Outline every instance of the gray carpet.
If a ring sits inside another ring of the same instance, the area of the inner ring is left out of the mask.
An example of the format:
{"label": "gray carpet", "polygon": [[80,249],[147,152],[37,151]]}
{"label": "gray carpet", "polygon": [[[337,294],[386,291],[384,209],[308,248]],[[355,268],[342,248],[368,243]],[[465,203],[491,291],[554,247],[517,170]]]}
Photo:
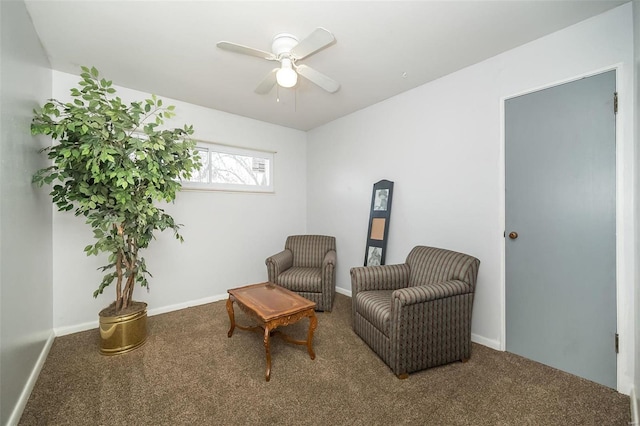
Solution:
{"label": "gray carpet", "polygon": [[[278,338],[272,340],[272,370],[270,383],[264,380],[265,357],[261,334],[236,329],[232,338],[227,338],[229,323],[224,301],[150,317],[148,342],[130,354],[110,357],[100,355],[97,348],[97,329],[56,339],[20,421],[21,425],[198,425],[206,424],[348,425],[627,425],[630,420],[628,397],[608,388],[514,355],[474,344],[470,362],[456,363],[412,374],[405,380],[398,380],[388,368],[351,330],[351,299],[337,294],[333,313],[318,313],[318,327],[314,338],[315,360],[310,359],[304,346],[291,345]],[[308,323],[307,319],[285,329],[288,334],[304,340]],[[237,322],[245,325],[246,315],[236,313]]]}

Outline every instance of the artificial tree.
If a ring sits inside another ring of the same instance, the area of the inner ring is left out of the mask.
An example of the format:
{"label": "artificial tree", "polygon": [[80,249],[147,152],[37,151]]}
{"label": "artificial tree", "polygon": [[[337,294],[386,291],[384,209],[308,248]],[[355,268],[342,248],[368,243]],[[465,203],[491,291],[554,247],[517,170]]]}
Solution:
{"label": "artificial tree", "polygon": [[181,186],[180,179],[187,179],[202,166],[193,142],[190,137],[193,133],[193,126],[169,129],[163,128],[164,120],[174,117],[174,106],[165,106],[155,95],[143,101],[126,104],[116,95],[112,82],[100,77],[97,68],[83,67],[78,87],[71,89],[72,102],[64,103],[51,98],[42,108],[35,110],[31,127],[32,135],[45,134],[58,141],[44,150],[53,163],[50,167],[39,170],[32,179],[39,186],[54,183],[50,195],[60,211],[75,210],[75,216],[84,216],[94,232],[95,242],[84,249],[87,255],[108,254],[109,264],[101,268],[106,274],[93,294],[95,298],[115,280],[116,299],[110,307],[115,315],[125,313],[132,303],[135,284],[147,287],[150,274],[139,251],[148,247],[156,230],[172,229],[177,240],[184,241],[178,232],[180,225],[157,204],[161,202],[173,202]]}

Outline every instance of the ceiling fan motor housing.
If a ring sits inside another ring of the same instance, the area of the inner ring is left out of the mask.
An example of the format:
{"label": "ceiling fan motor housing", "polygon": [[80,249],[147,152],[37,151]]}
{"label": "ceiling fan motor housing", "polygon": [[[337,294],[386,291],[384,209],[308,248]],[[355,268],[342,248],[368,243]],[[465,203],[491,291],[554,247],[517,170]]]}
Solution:
{"label": "ceiling fan motor housing", "polygon": [[290,34],[286,33],[282,33],[277,35],[273,38],[272,47],[272,51],[279,59],[283,56],[287,56],[291,49],[298,44],[298,39],[294,36]]}

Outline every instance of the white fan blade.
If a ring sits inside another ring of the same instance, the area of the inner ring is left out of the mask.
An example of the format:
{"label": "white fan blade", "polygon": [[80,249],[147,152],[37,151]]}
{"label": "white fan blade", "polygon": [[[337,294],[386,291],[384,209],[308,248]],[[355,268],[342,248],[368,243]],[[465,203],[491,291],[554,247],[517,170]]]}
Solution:
{"label": "white fan blade", "polygon": [[331,93],[335,93],[340,88],[340,84],[336,81],[325,75],[303,64],[297,66],[297,72],[301,75],[320,87],[327,91]]}
{"label": "white fan blade", "polygon": [[275,68],[267,74],[260,84],[256,87],[255,92],[259,94],[267,94],[273,87],[276,83],[276,74],[279,68]]}
{"label": "white fan blade", "polygon": [[304,39],[291,49],[290,56],[297,60],[302,59],[322,49],[335,42],[335,38],[332,33],[322,27],[318,27],[314,32]]}
{"label": "white fan blade", "polygon": [[231,52],[243,54],[257,57],[269,60],[278,60],[272,53],[256,49],[238,44],[230,42],[225,41],[221,41],[217,43],[217,47]]}

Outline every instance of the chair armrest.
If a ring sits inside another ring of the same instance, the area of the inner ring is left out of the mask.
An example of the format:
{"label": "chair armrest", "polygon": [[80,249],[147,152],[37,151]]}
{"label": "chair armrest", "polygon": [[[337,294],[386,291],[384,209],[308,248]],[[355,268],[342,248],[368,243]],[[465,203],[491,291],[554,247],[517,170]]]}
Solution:
{"label": "chair armrest", "polygon": [[268,281],[275,283],[279,274],[292,267],[293,263],[293,255],[291,251],[286,249],[278,253],[269,257],[264,261],[267,266],[268,274]]}
{"label": "chair armrest", "polygon": [[398,264],[396,265],[386,265],[362,267],[354,267],[350,269],[352,288],[352,298],[357,292],[369,290],[393,290],[405,287],[408,283],[410,270],[408,264]]}
{"label": "chair armrest", "polygon": [[321,270],[322,276],[322,280],[324,291],[331,292],[335,291],[335,269],[337,256],[335,250],[329,250],[326,254],[322,264]]}
{"label": "chair armrest", "polygon": [[337,255],[335,250],[329,250],[326,254],[323,260],[323,264],[322,265],[323,269],[329,265],[331,265],[335,267],[336,263]]}
{"label": "chair armrest", "polygon": [[436,283],[409,287],[393,291],[391,298],[391,310],[389,320],[389,351],[397,355],[391,359],[391,368],[397,374],[414,371],[470,357],[471,345],[470,339],[473,295],[473,287],[467,282],[460,280],[449,280]]}
{"label": "chair armrest", "polygon": [[331,250],[326,253],[321,267],[322,285],[322,296],[321,294],[323,309],[330,311],[332,307],[333,301],[335,295],[336,267],[337,256],[335,250]]}
{"label": "chair armrest", "polygon": [[398,264],[394,265],[385,265],[362,267],[354,267],[350,269],[352,293],[352,318],[354,322],[351,327],[354,327],[357,308],[356,297],[359,292],[369,290],[395,290],[407,286],[409,281],[410,267],[406,264]]}
{"label": "chair armrest", "polygon": [[457,280],[451,280],[432,284],[404,288],[395,290],[392,294],[392,300],[397,300],[401,306],[405,306],[432,301],[458,295],[467,294],[472,292],[471,286],[463,281]]}

